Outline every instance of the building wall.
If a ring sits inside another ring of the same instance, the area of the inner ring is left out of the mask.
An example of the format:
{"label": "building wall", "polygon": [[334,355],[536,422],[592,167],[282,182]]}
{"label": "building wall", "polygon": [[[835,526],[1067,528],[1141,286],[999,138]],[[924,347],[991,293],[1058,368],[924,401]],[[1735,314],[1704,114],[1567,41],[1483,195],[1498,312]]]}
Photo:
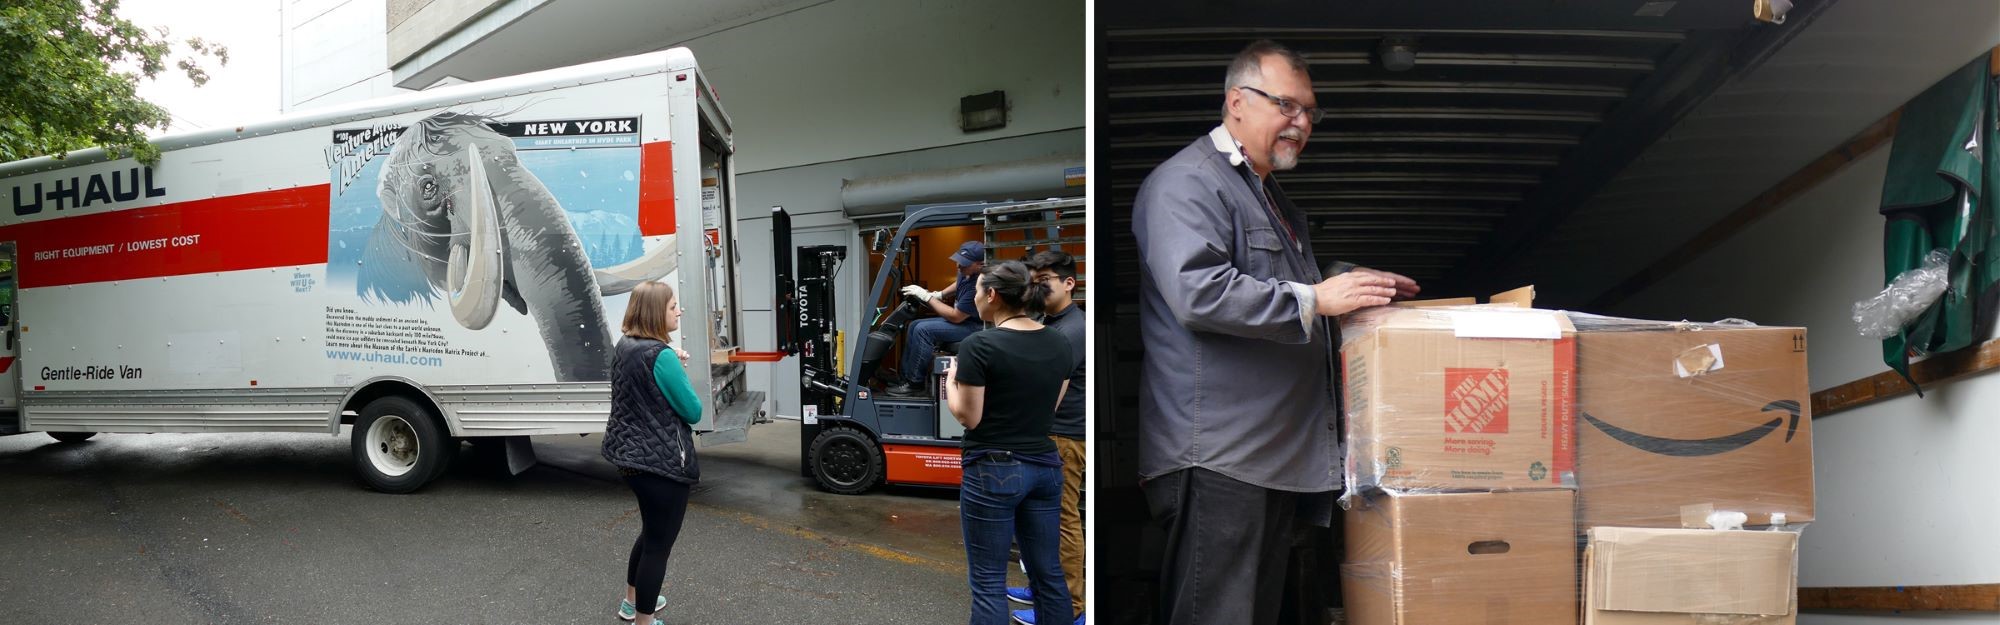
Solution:
{"label": "building wall", "polygon": [[[747,173],[1084,127],[1083,7],[1070,0],[1024,0],[1013,2],[894,0],[837,0],[681,43],[693,50],[737,126],[739,165]],[[1004,89],[1010,102],[1009,123],[1004,129],[967,134],[957,128],[959,97]],[[1082,155],[1081,139],[1070,153]]]}
{"label": "building wall", "polygon": [[385,0],[281,0],[283,37],[282,98],[284,112],[345,104],[406,91],[393,86],[386,55]]}
{"label": "building wall", "polygon": [[470,20],[500,4],[504,0],[388,0],[380,13],[383,21],[385,63],[399,64],[435,41],[448,35]]}

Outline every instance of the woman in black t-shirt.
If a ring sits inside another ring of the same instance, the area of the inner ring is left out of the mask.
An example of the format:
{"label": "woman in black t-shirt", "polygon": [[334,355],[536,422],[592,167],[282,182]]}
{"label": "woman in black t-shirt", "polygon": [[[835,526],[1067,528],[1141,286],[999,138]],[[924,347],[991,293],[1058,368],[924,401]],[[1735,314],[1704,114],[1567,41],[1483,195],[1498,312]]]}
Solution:
{"label": "woman in black t-shirt", "polygon": [[947,370],[946,401],[956,419],[965,426],[961,496],[961,516],[972,592],[971,625],[1005,625],[1008,621],[1005,587],[1010,544],[1018,537],[1035,604],[1036,623],[1071,623],[1071,602],[1059,562],[1059,521],[1062,487],[1061,460],[1049,435],[1055,412],[1074,364],[1067,339],[1030,318],[1029,311],[1041,311],[1050,292],[1046,283],[1032,281],[1030,271],[1018,260],[986,265],[977,283],[975,299],[981,318],[995,322],[992,328],[977,332],[960,343],[956,362]]}

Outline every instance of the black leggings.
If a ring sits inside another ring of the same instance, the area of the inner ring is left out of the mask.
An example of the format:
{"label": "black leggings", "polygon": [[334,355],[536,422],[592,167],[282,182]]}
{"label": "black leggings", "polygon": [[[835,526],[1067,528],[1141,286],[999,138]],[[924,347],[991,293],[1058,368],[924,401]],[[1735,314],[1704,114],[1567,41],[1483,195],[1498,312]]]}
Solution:
{"label": "black leggings", "polygon": [[655,598],[660,592],[668,558],[682,526],[691,491],[688,485],[649,472],[625,476],[624,480],[636,494],[642,518],[642,532],[635,542],[628,560],[627,583],[635,588],[635,606],[640,613],[652,614],[656,606]]}

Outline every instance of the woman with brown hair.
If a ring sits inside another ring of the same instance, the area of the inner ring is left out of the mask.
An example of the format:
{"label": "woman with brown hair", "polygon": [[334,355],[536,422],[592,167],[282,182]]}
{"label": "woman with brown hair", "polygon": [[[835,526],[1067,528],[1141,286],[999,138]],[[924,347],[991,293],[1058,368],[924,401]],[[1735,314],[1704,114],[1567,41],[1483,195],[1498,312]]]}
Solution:
{"label": "woman with brown hair", "polygon": [[643,625],[656,622],[655,611],[665,606],[665,596],[638,606],[637,597],[660,591],[666,563],[683,522],[692,486],[700,478],[691,425],[701,419],[703,406],[684,369],[685,352],[671,346],[671,333],[678,330],[682,313],[672,288],[660,282],[645,282],[632,291],[622,325],[623,338],[615,345],[611,372],[612,406],[602,449],[603,456],[615,465],[637,498],[642,516],[642,530],[629,555],[624,598],[618,609],[618,617]]}
{"label": "woman with brown hair", "polygon": [[1062,460],[1049,433],[1074,364],[1068,339],[1030,316],[1043,311],[1051,291],[1048,283],[1034,281],[1028,268],[1018,260],[985,265],[976,284],[975,303],[982,319],[995,320],[992,328],[975,333],[960,343],[957,360],[948,368],[945,398],[954,417],[966,428],[962,446],[961,523],[968,556],[968,582],[972,593],[970,625],[1006,625],[1010,619],[1006,606],[1006,573],[1010,543],[1018,542],[1032,591],[1034,622],[1046,625],[1073,623],[1072,603],[1060,564],[1058,531],[1063,485]]}

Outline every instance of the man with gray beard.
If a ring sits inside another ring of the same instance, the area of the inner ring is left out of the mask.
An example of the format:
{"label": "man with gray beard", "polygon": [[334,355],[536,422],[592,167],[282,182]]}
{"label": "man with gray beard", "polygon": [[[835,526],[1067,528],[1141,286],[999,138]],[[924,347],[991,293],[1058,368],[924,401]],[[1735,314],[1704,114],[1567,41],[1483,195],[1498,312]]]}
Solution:
{"label": "man with gray beard", "polygon": [[1331,493],[1342,483],[1335,357],[1338,341],[1334,316],[1416,295],[1416,282],[1400,275],[1341,264],[1335,276],[1321,276],[1302,213],[1287,198],[1271,174],[1292,168],[1321,115],[1305,61],[1300,55],[1270,41],[1257,41],[1239,53],[1228,69],[1222,124],[1156,168],[1142,184],[1134,203],[1134,232],[1139,247],[1141,336],[1146,349],[1140,379],[1140,473],[1149,508],[1168,539],[1161,571],[1160,625],[1275,622],[1280,603],[1288,544],[1301,510],[1318,526],[1331,521]]}

